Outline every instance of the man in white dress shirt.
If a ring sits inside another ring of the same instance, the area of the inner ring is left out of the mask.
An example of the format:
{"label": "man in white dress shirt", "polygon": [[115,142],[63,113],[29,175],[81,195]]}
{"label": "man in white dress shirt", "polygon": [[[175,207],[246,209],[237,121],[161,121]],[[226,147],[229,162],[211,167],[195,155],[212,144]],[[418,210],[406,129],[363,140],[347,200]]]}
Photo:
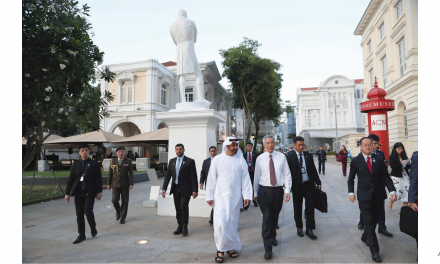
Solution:
{"label": "man in white dress shirt", "polygon": [[[291,176],[289,168],[287,163],[286,156],[282,153],[275,151],[274,152],[275,146],[274,136],[268,135],[263,138],[263,141],[266,152],[258,156],[255,167],[254,184],[254,200],[258,203],[263,214],[262,231],[262,236],[265,249],[265,253],[264,257],[267,259],[272,259],[272,246],[278,245],[276,238],[276,230],[279,216],[283,203],[283,192],[286,203],[290,200]],[[283,184],[285,188],[283,191]]]}
{"label": "man in white dress shirt", "polygon": [[239,148],[239,141],[234,137],[227,137],[223,144],[222,153],[213,159],[210,167],[206,185],[206,200],[209,205],[214,207],[214,223],[213,223],[215,243],[218,251],[216,258],[217,262],[223,262],[223,253],[226,251],[230,257],[234,258],[238,257],[238,253],[234,250],[241,250],[241,244],[238,232],[238,228],[240,213],[240,207],[243,205],[242,196],[244,200],[244,206],[248,206],[252,197],[252,187],[248,171],[248,165],[244,159],[243,154]]}

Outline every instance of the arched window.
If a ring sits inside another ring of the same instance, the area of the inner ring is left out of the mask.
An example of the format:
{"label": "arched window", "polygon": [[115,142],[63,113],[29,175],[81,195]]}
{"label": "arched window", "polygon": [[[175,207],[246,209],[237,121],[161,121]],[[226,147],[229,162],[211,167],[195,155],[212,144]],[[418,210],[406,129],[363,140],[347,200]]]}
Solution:
{"label": "arched window", "polygon": [[404,106],[404,111],[403,115],[404,115],[403,119],[404,123],[403,126],[404,124],[404,134],[405,138],[408,138],[408,129],[407,118],[407,114],[405,113],[406,109],[406,106]]}

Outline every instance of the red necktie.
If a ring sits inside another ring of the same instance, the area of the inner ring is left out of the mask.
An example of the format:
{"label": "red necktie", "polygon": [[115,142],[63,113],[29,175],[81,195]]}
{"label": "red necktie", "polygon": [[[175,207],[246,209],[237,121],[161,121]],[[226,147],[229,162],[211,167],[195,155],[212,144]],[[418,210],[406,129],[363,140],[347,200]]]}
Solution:
{"label": "red necktie", "polygon": [[367,157],[367,165],[370,171],[371,174],[372,172],[372,168],[370,160],[370,157]]}
{"label": "red necktie", "polygon": [[249,153],[249,171],[252,171],[252,166],[251,163],[252,165],[251,153]]}

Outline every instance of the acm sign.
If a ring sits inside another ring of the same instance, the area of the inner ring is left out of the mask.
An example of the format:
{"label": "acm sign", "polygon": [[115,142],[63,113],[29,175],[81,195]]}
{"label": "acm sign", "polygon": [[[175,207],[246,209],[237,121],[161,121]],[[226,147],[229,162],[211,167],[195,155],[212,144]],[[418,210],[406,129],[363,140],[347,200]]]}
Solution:
{"label": "acm sign", "polygon": [[387,130],[387,124],[386,115],[384,114],[380,114],[376,115],[371,115],[370,118],[371,130],[374,131],[383,131]]}

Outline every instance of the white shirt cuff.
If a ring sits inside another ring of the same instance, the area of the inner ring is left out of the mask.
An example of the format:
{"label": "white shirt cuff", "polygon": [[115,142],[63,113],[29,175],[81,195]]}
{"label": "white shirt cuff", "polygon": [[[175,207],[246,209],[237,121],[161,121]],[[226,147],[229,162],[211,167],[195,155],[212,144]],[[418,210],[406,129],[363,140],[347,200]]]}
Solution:
{"label": "white shirt cuff", "polygon": [[396,191],[391,191],[390,194],[392,194],[396,195]]}
{"label": "white shirt cuff", "polygon": [[354,195],[356,194],[353,193],[349,193],[349,196]]}

